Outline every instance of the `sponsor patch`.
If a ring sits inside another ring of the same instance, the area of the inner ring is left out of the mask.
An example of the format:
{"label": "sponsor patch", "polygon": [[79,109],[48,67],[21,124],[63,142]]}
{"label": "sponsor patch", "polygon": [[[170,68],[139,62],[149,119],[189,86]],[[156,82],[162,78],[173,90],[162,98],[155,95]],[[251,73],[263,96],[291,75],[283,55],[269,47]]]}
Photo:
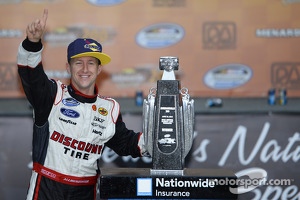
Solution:
{"label": "sponsor patch", "polygon": [[78,112],[71,109],[61,108],[60,111],[62,114],[68,117],[74,118],[78,118],[80,115]]}
{"label": "sponsor patch", "polygon": [[76,100],[73,98],[65,98],[67,99],[63,99],[62,102],[65,106],[73,107],[74,106],[78,106],[80,103]]}
{"label": "sponsor patch", "polygon": [[108,112],[105,108],[101,107],[98,109],[98,111],[101,115],[105,116],[109,113]]}

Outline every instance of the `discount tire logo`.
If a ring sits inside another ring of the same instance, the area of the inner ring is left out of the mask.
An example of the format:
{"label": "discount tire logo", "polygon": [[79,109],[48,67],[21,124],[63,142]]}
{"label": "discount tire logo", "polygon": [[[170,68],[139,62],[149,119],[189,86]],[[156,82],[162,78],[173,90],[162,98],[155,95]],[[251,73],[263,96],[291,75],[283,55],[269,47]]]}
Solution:
{"label": "discount tire logo", "polygon": [[234,49],[236,46],[236,26],[234,22],[205,22],[203,25],[203,48],[206,49],[218,49],[222,50],[223,49]]}

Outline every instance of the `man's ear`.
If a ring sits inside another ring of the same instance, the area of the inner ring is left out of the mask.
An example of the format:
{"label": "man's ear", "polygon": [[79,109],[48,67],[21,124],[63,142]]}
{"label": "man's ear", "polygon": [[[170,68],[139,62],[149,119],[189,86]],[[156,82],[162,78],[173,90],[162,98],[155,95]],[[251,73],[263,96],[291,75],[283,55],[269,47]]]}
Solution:
{"label": "man's ear", "polygon": [[100,65],[98,67],[98,71],[97,75],[99,75],[102,70],[102,67],[104,66]]}

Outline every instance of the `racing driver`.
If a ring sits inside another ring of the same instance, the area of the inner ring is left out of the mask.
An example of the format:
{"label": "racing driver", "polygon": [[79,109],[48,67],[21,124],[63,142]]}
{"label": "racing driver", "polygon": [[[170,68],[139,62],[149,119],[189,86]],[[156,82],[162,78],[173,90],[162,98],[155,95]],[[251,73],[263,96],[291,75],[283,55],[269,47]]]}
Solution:
{"label": "racing driver", "polygon": [[88,38],[79,38],[69,44],[67,52],[67,59],[66,67],[71,77],[68,85],[48,78],[43,69],[42,56],[43,45],[41,39],[45,28],[49,10],[45,9],[42,17],[29,24],[26,29],[27,36],[19,46],[17,59],[19,75],[27,98],[34,110],[33,141],[32,153],[33,167],[30,183],[27,194],[27,200],[77,200],[91,200],[96,199],[96,184],[100,171],[98,167],[98,163],[104,146],[111,148],[118,154],[122,156],[129,155],[133,157],[139,157],[146,154],[143,135],[127,129],[121,117],[119,105],[114,99],[99,96],[96,79],[104,65],[110,62],[111,58],[106,54],[102,52],[102,46],[95,40]]}

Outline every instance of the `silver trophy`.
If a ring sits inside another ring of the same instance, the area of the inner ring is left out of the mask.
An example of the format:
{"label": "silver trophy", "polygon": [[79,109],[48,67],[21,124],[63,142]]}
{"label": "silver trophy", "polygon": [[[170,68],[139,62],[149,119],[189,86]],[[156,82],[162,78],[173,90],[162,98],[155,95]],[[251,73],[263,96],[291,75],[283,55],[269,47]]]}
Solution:
{"label": "silver trophy", "polygon": [[178,70],[179,66],[179,61],[177,57],[161,57],[159,61],[159,67],[163,72],[162,79],[157,81],[157,88],[151,88],[147,99],[144,99],[143,106],[143,131],[145,135],[145,141],[147,149],[152,158],[153,166],[151,171],[157,174],[162,173],[164,174],[169,173],[181,174],[184,167],[184,160],[191,148],[193,140],[194,126],[194,100],[190,98],[187,88],[180,88],[178,79],[176,81],[174,70]]}

